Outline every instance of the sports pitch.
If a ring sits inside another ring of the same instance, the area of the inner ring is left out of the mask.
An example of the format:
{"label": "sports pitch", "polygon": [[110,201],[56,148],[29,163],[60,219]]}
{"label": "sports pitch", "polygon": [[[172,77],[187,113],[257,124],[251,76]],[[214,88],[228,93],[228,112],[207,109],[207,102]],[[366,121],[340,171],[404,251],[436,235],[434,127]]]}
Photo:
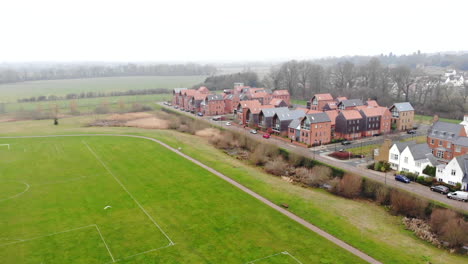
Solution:
{"label": "sports pitch", "polygon": [[9,144],[10,148],[0,145],[0,263],[222,263],[290,264],[304,263],[363,263],[361,260],[284,216],[214,175],[154,142],[143,139],[119,137],[96,137],[81,137],[0,139],[0,144]]}

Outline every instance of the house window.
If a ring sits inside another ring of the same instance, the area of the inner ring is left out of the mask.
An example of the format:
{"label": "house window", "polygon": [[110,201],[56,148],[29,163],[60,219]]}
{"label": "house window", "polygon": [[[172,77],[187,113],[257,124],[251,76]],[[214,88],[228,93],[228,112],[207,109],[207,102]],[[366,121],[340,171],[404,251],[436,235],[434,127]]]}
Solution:
{"label": "house window", "polygon": [[421,167],[421,163],[420,162],[416,162],[415,166],[416,164],[416,167],[420,168],[418,167]]}
{"label": "house window", "polygon": [[409,169],[405,168],[402,168],[402,171],[409,172]]}
{"label": "house window", "polygon": [[394,160],[398,160],[398,154],[391,154],[391,158]]}
{"label": "house window", "polygon": [[451,170],[451,175],[454,176],[456,175],[456,170]]}
{"label": "house window", "polygon": [[447,148],[451,148],[451,142],[447,142]]}
{"label": "house window", "polygon": [[434,144],[434,139],[431,139],[431,144]]}
{"label": "house window", "polygon": [[439,151],[441,150],[437,151],[437,155],[435,155],[439,158],[443,158],[443,151]]}
{"label": "house window", "polygon": [[443,141],[439,140],[438,145],[440,146],[444,145],[443,144],[442,145]]}
{"label": "house window", "polygon": [[404,157],[404,163],[408,163],[408,157]]}
{"label": "house window", "polygon": [[455,148],[455,152],[461,152],[461,146],[456,146]]}

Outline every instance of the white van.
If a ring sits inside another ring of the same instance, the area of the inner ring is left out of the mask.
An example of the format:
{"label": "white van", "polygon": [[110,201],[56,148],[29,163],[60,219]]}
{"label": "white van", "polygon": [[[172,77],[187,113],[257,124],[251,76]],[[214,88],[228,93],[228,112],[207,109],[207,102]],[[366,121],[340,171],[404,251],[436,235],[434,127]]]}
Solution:
{"label": "white van", "polygon": [[454,192],[452,192],[447,194],[447,197],[450,199],[458,200],[468,202],[468,192],[458,191]]}

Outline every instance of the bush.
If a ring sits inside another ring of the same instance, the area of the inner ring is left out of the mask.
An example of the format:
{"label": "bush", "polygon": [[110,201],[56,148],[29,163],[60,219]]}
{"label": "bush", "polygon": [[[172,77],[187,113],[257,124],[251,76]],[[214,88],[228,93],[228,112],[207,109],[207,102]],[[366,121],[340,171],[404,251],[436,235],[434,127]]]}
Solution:
{"label": "bush", "polygon": [[287,162],[284,161],[282,157],[278,157],[273,160],[267,162],[265,166],[265,171],[269,173],[277,176],[286,175],[288,174],[288,170],[289,166]]}
{"label": "bush", "polygon": [[428,165],[424,168],[423,173],[430,176],[435,177],[436,173],[436,167],[435,167]]}
{"label": "bush", "polygon": [[369,169],[372,169],[376,171],[385,172],[390,170],[390,163],[384,161],[380,161],[375,163],[374,163],[372,167],[368,166]]}
{"label": "bush", "polygon": [[421,184],[427,186],[432,186],[434,181],[434,178],[433,177],[429,177],[419,176],[416,181]]}
{"label": "bush", "polygon": [[449,247],[455,248],[463,246],[466,243],[468,243],[468,223],[460,217],[453,217],[455,218],[450,218],[442,228],[441,233],[442,231],[441,238],[442,240],[448,243]]}
{"label": "bush", "polygon": [[263,150],[263,149],[259,147],[260,148],[255,149],[255,151],[254,152],[250,154],[249,158],[252,163],[256,165],[261,165],[265,164],[265,162],[269,159],[264,155]]}
{"label": "bush", "polygon": [[362,183],[362,194],[363,196],[368,198],[375,199],[376,197],[377,191],[379,187],[381,184],[372,180],[366,179],[364,179]]}
{"label": "bush", "polygon": [[293,166],[295,167],[302,166],[304,163],[304,156],[298,154],[291,152],[293,153],[289,153],[288,158],[289,163]]}
{"label": "bush", "polygon": [[342,160],[349,159],[353,157],[353,154],[350,152],[333,152],[333,153],[329,155],[331,156],[338,159]]}
{"label": "bush", "polygon": [[440,235],[442,234],[443,228],[444,226],[449,220],[457,217],[457,215],[454,211],[447,209],[434,209],[431,215],[429,223],[431,227],[433,233]]}
{"label": "bush", "polygon": [[329,181],[332,175],[332,171],[331,168],[324,166],[316,166],[311,169],[308,169],[304,167],[298,168],[295,171],[295,175],[297,180],[309,186],[314,186],[316,187],[321,185]]}
{"label": "bush", "polygon": [[351,174],[345,174],[343,178],[340,181],[338,185],[337,192],[340,195],[347,198],[354,198],[358,197],[361,193],[362,183],[362,177]]}
{"label": "bush", "polygon": [[382,205],[390,205],[390,190],[388,187],[381,185],[381,187],[380,185],[376,191],[376,193],[375,198],[376,202]]}
{"label": "bush", "polygon": [[407,193],[393,189],[391,192],[390,197],[391,208],[393,213],[403,215],[408,217],[419,218],[421,219],[425,217],[426,208],[428,207],[428,202],[419,198],[413,196]]}
{"label": "bush", "polygon": [[106,105],[99,105],[101,106],[97,106],[94,111],[97,114],[106,114],[110,112],[110,110],[108,106]]}

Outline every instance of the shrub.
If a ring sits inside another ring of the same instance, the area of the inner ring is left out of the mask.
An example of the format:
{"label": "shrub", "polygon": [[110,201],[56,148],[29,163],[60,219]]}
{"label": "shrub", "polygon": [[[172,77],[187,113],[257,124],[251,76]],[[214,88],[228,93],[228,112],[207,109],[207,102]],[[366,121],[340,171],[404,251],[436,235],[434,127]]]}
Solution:
{"label": "shrub", "polygon": [[289,153],[288,158],[289,163],[293,166],[296,167],[300,166],[304,164],[304,156],[297,154],[293,152],[291,153]]}
{"label": "shrub", "polygon": [[431,215],[429,223],[433,232],[438,235],[441,235],[443,230],[444,225],[451,219],[455,218],[458,216],[457,215],[454,211],[446,209],[434,209]]}
{"label": "shrub", "polygon": [[311,169],[308,169],[304,167],[298,168],[295,171],[296,176],[299,181],[309,186],[319,186],[329,181],[332,175],[332,171],[331,168],[324,166],[316,166]]}
{"label": "shrub", "polygon": [[99,105],[101,106],[97,106],[94,111],[97,114],[106,114],[110,112],[110,110],[108,106],[106,105]]}
{"label": "shrub", "polygon": [[342,160],[351,158],[354,155],[350,152],[333,152],[333,153],[329,155],[335,158]]}
{"label": "shrub", "polygon": [[423,218],[425,217],[425,211],[428,206],[428,202],[419,198],[413,196],[407,193],[393,189],[390,195],[390,199],[392,212],[396,214],[400,214],[408,217]]}
{"label": "shrub", "polygon": [[340,181],[338,185],[337,193],[342,196],[349,198],[354,198],[358,197],[361,193],[362,183],[362,177],[351,174],[345,174],[343,178]]}
{"label": "shrub", "polygon": [[449,247],[453,247],[454,248],[463,246],[464,244],[468,242],[468,223],[464,221],[461,217],[455,217],[449,219],[442,228],[441,233],[441,239],[448,243]]}
{"label": "shrub", "polygon": [[378,187],[376,191],[375,198],[376,202],[382,205],[390,205],[390,189],[387,187],[382,185]]}
{"label": "shrub", "polygon": [[362,192],[363,196],[369,198],[374,199],[376,198],[376,194],[378,189],[381,184],[374,181],[368,179],[364,179],[362,183]]}
{"label": "shrub", "polygon": [[288,169],[289,168],[288,163],[284,161],[282,157],[278,157],[273,160],[268,161],[265,165],[265,171],[276,176],[287,175]]}
{"label": "shrub", "polygon": [[435,167],[428,165],[424,168],[423,173],[430,176],[435,177],[436,173],[436,167]]}
{"label": "shrub", "polygon": [[421,184],[427,186],[432,186],[434,179],[433,177],[429,177],[419,176],[416,181]]}
{"label": "shrub", "polygon": [[266,156],[264,155],[263,150],[263,149],[259,147],[260,148],[255,149],[255,151],[254,152],[250,154],[249,158],[252,163],[256,165],[263,165],[268,160]]}

